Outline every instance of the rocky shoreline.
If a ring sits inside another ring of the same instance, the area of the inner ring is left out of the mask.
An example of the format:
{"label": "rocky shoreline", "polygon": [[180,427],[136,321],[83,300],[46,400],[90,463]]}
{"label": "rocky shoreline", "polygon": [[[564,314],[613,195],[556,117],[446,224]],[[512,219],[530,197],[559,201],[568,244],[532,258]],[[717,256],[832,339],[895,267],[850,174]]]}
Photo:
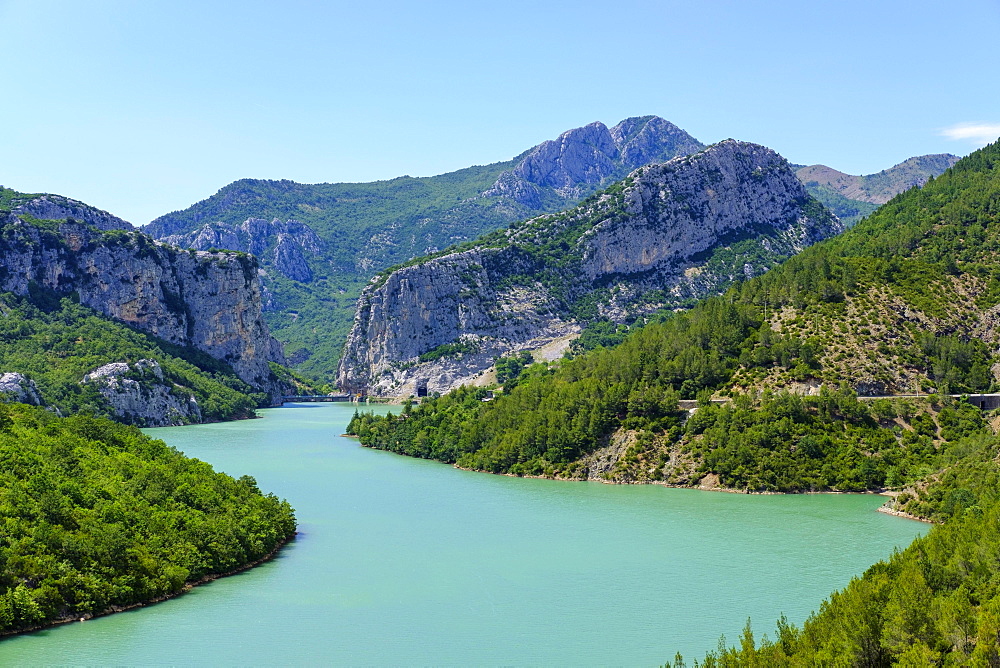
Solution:
{"label": "rocky shoreline", "polygon": [[[896,493],[884,490],[880,491],[848,492],[834,490],[816,491],[782,492],[771,491],[753,492],[748,490],[723,487],[717,484],[717,477],[711,474],[705,478],[715,478],[714,484],[687,485],[657,481],[638,481],[630,482],[615,480],[587,479],[583,478],[564,478],[541,475],[521,475],[509,473],[498,473],[503,476],[571,482],[598,482],[611,485],[656,485],[674,489],[685,489],[735,494],[768,495],[799,495],[822,494],[876,494],[892,498],[877,509],[878,512],[926,523],[935,523],[930,520],[891,508],[890,504]],[[452,464],[454,468],[465,471],[483,473],[490,472],[467,468]],[[356,438],[348,433],[341,436]]]}

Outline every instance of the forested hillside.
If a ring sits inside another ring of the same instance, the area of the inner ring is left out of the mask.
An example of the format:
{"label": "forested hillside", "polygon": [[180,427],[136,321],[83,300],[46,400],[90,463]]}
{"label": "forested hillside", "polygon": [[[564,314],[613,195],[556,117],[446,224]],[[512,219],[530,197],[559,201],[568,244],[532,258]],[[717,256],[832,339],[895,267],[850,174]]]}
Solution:
{"label": "forested hillside", "polygon": [[[0,372],[20,374],[36,388],[40,404],[54,409],[64,415],[83,413],[113,418],[126,423],[149,426],[253,417],[255,407],[267,403],[267,397],[242,381],[227,364],[190,348],[171,344],[112,321],[68,298],[37,290],[33,299],[0,294]],[[133,368],[128,371],[126,380],[135,383],[135,394],[150,411],[158,411],[153,399],[163,392],[179,401],[179,411],[166,411],[158,420],[153,413],[121,410],[115,393],[108,393],[107,383],[83,382],[88,374],[111,362],[135,363],[140,360],[155,360],[163,374],[159,377]],[[193,403],[198,412],[187,409]]]}
{"label": "forested hillside", "polygon": [[515,224],[452,251],[418,259],[380,274],[363,292],[337,377],[341,387],[364,388],[373,395],[406,396],[422,378],[428,390],[444,392],[476,377],[503,355],[542,348],[603,317],[626,323],[661,308],[686,308],[705,295],[718,294],[736,281],[758,275],[811,244],[842,231],[840,223],[805,191],[784,159],[774,151],[754,143],[726,140],[692,155],[637,169],[626,178],[560,214],[544,215]]}
{"label": "forested hillside", "polygon": [[[363,419],[355,426],[365,443],[487,470],[584,476],[591,473],[582,458],[610,444],[613,433],[636,432],[630,452],[646,461],[678,461],[678,454],[693,458],[698,466],[684,480],[719,474],[731,486],[767,489],[806,489],[818,486],[804,478],[758,483],[744,476],[732,477],[720,458],[728,448],[755,462],[761,455],[778,456],[776,448],[792,448],[793,459],[823,457],[828,448],[799,443],[809,435],[845,448],[852,440],[845,422],[843,438],[826,433],[831,425],[791,429],[754,442],[759,455],[745,455],[746,430],[734,430],[735,441],[717,439],[703,422],[718,411],[740,411],[741,399],[730,408],[710,409],[681,428],[675,399],[787,390],[845,386],[868,394],[909,390],[948,393],[990,390],[996,381],[990,370],[999,335],[994,324],[1000,301],[1000,277],[992,261],[1000,247],[1000,226],[996,221],[1000,176],[996,167],[998,147],[992,146],[969,157],[925,188],[904,193],[847,233],[814,246],[778,268],[691,309],[637,329],[617,348],[599,349],[550,368],[532,367],[493,401],[468,400],[468,392],[434,399],[414,409],[407,419]],[[788,425],[802,425],[822,414],[821,397],[795,400],[800,406],[788,409]],[[919,433],[905,417],[899,431],[886,434],[899,444]],[[670,472],[652,463],[639,479],[669,478]],[[840,411],[848,423],[869,410],[847,407]],[[870,457],[873,451],[862,437],[853,444]],[[818,488],[845,488],[829,476]],[[771,401],[792,402],[765,396],[755,403],[766,409]],[[885,480],[876,475],[867,486],[879,487]]]}
{"label": "forested hillside", "polygon": [[83,415],[59,419],[46,410],[16,404],[0,406],[0,597],[0,635],[117,610],[178,594],[190,583],[243,568],[269,555],[295,533],[295,517],[288,503],[260,492],[253,478],[245,476],[237,480],[212,470],[211,465],[184,456],[161,441],[144,436],[138,429]]}
{"label": "forested hillside", "polygon": [[[632,331],[617,348],[597,348],[551,367],[532,365],[494,397],[483,390],[463,390],[407,409],[401,417],[359,414],[351,426],[365,444],[489,471],[572,477],[598,476],[609,480],[715,484],[747,490],[898,489],[896,509],[944,523],[886,563],[880,563],[827,601],[800,630],[780,620],[777,635],[758,644],[749,624],[736,648],[721,647],[705,657],[702,666],[841,665],[995,665],[1000,659],[1000,597],[996,594],[1000,567],[998,440],[976,408],[935,394],[924,399],[858,401],[854,391],[970,392],[994,389],[1000,285],[996,259],[1000,246],[1000,145],[980,149],[922,188],[901,194],[847,233],[816,245],[772,271],[691,309]],[[678,397],[699,397],[694,414],[678,411]],[[728,403],[711,403],[711,396],[732,398]]]}

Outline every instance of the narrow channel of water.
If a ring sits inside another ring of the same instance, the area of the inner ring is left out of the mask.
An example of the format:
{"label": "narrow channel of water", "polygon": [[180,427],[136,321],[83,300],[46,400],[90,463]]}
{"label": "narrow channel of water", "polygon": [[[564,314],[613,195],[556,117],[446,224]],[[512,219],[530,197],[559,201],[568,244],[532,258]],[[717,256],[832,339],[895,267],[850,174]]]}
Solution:
{"label": "narrow channel of water", "polygon": [[262,489],[289,499],[297,511],[301,535],[274,560],[248,572],[204,585],[181,597],[150,607],[0,641],[0,664],[183,665],[660,665],[681,650],[689,660],[716,646],[720,632],[735,643],[748,615],[758,636],[771,632],[780,613],[800,624],[827,594],[927,530],[927,525],[874,512],[883,499],[866,495],[752,496],[637,486],[616,486],[523,479],[465,472],[445,465],[368,450],[341,436],[354,407],[338,404],[309,404],[261,411],[265,419],[149,431],[179,449],[233,475],[252,474]]}

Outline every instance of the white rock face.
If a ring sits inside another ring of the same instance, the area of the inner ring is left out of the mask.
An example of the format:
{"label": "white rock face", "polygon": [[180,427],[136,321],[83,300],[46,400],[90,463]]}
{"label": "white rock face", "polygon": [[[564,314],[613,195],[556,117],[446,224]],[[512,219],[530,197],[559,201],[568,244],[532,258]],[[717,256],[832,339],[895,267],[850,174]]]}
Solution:
{"label": "white rock face", "polygon": [[180,425],[201,422],[201,411],[193,394],[174,385],[165,379],[161,367],[155,360],[142,359],[131,365],[124,362],[110,363],[97,368],[83,377],[82,383],[93,385],[111,406],[117,419],[125,423],[148,427]]}
{"label": "white rock face", "polygon": [[[588,303],[596,313],[618,320],[722,291],[734,281],[760,274],[781,259],[843,229],[839,222],[809,197],[784,159],[765,147],[729,140],[696,154],[635,170],[621,187],[589,200],[561,216],[541,216],[508,229],[505,243],[491,243],[410,266],[374,280],[362,293],[337,378],[343,388],[366,389],[374,395],[404,396],[419,384],[439,393],[475,380],[501,353],[537,348],[580,329],[576,317]],[[745,257],[732,249],[751,241],[755,254]],[[428,361],[447,344],[456,353]]]}
{"label": "white rock face", "polygon": [[208,223],[191,232],[160,237],[159,241],[180,247],[200,250],[219,249],[239,250],[263,258],[267,255],[272,260],[274,269],[295,281],[306,282],[312,280],[312,272],[308,265],[307,260],[318,256],[323,247],[323,242],[310,226],[295,220],[281,221],[277,219],[269,221],[259,218],[249,218],[238,226],[218,222]]}
{"label": "white rock face", "polygon": [[486,196],[503,196],[530,207],[537,208],[541,206],[542,188],[551,188],[562,197],[577,198],[583,193],[585,187],[600,184],[615,175],[621,176],[626,172],[657,160],[665,160],[700,150],[703,145],[678,127],[658,117],[628,118],[609,130],[601,121],[567,131],[554,140],[545,141],[532,149],[512,170],[502,173],[492,187],[482,194]]}
{"label": "white rock face", "polygon": [[130,223],[107,212],[95,208],[73,199],[57,195],[42,195],[12,210],[14,214],[25,214],[41,220],[60,220],[72,218],[79,222],[107,231],[116,229],[125,230],[135,229]]}
{"label": "white rock face", "polygon": [[6,397],[9,401],[34,405],[39,406],[44,404],[37,387],[34,382],[20,373],[14,372],[0,373],[0,394]]}
{"label": "white rock face", "polygon": [[32,283],[61,295],[76,293],[81,303],[115,319],[173,343],[189,345],[230,364],[241,379],[280,400],[281,389],[272,381],[268,361],[284,361],[280,344],[270,334],[261,314],[261,293],[255,258],[240,254],[185,251],[159,243],[136,231],[105,235],[79,223],[60,224],[57,232],[44,231],[11,215],[0,223],[5,223],[4,236],[0,241],[0,290],[26,295]]}

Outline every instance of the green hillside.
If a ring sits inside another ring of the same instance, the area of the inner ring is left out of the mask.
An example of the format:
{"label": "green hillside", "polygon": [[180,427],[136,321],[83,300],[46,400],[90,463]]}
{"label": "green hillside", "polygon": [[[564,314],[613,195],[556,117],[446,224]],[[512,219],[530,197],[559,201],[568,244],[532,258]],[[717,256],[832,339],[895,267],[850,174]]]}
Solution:
{"label": "green hillside", "polygon": [[[841,665],[995,665],[998,660],[1000,538],[997,534],[1000,443],[976,408],[940,395],[996,389],[997,313],[1000,309],[1000,142],[976,152],[921,189],[904,192],[843,235],[815,245],[775,269],[695,308],[633,330],[617,348],[598,348],[551,367],[534,364],[493,398],[484,390],[462,390],[407,409],[401,417],[360,414],[351,425],[364,444],[488,471],[576,478],[589,476],[625,482],[709,483],[753,491],[899,489],[895,509],[946,523],[830,598],[801,630],[780,621],[777,636],[758,647],[749,625],[738,647],[706,655],[702,666]],[[858,401],[854,391],[895,393],[914,388],[937,394],[921,399]],[[698,411],[685,414],[677,405],[679,398],[698,397]],[[812,396],[789,393],[820,385]]]}
{"label": "green hillside", "polygon": [[87,416],[59,418],[44,410],[21,405],[0,405],[0,605],[0,636],[65,620],[74,620],[148,602],[182,592],[186,584],[246,567],[265,557],[295,534],[295,519],[289,503],[261,493],[250,476],[236,480],[141,433],[138,429]]}
{"label": "green hillside", "polygon": [[[925,188],[904,193],[848,233],[813,246],[780,267],[693,308],[637,330],[620,347],[595,351],[549,369],[535,367],[495,401],[467,403],[462,395],[443,397],[414,409],[411,419],[381,421],[364,442],[489,470],[579,475],[580,459],[605,444],[617,429],[639,430],[651,452],[698,452],[689,424],[684,430],[669,424],[676,398],[692,399],[705,393],[721,396],[791,389],[809,384],[837,387],[843,384],[866,393],[891,393],[914,389],[947,393],[989,390],[996,383],[990,371],[997,340],[989,315],[1000,300],[1000,278],[991,261],[1000,246],[1000,228],[993,219],[1000,184],[993,162],[998,149],[994,147],[971,156]],[[700,475],[724,472],[697,457]],[[803,480],[781,488],[810,488]],[[730,480],[732,486],[745,486],[747,479]],[[823,487],[839,487],[830,480]]]}
{"label": "green hillside", "polygon": [[[0,296],[0,371],[21,373],[36,383],[44,403],[64,415],[84,413],[115,418],[113,409],[92,384],[81,383],[86,374],[107,363],[148,359],[157,361],[176,394],[196,397],[204,420],[213,421],[253,417],[254,411],[266,398],[238,378],[227,364],[190,348],[174,345],[110,320],[68,298],[61,299],[43,291],[36,291],[33,297],[20,298],[8,293]],[[138,379],[149,384],[151,379]]]}

